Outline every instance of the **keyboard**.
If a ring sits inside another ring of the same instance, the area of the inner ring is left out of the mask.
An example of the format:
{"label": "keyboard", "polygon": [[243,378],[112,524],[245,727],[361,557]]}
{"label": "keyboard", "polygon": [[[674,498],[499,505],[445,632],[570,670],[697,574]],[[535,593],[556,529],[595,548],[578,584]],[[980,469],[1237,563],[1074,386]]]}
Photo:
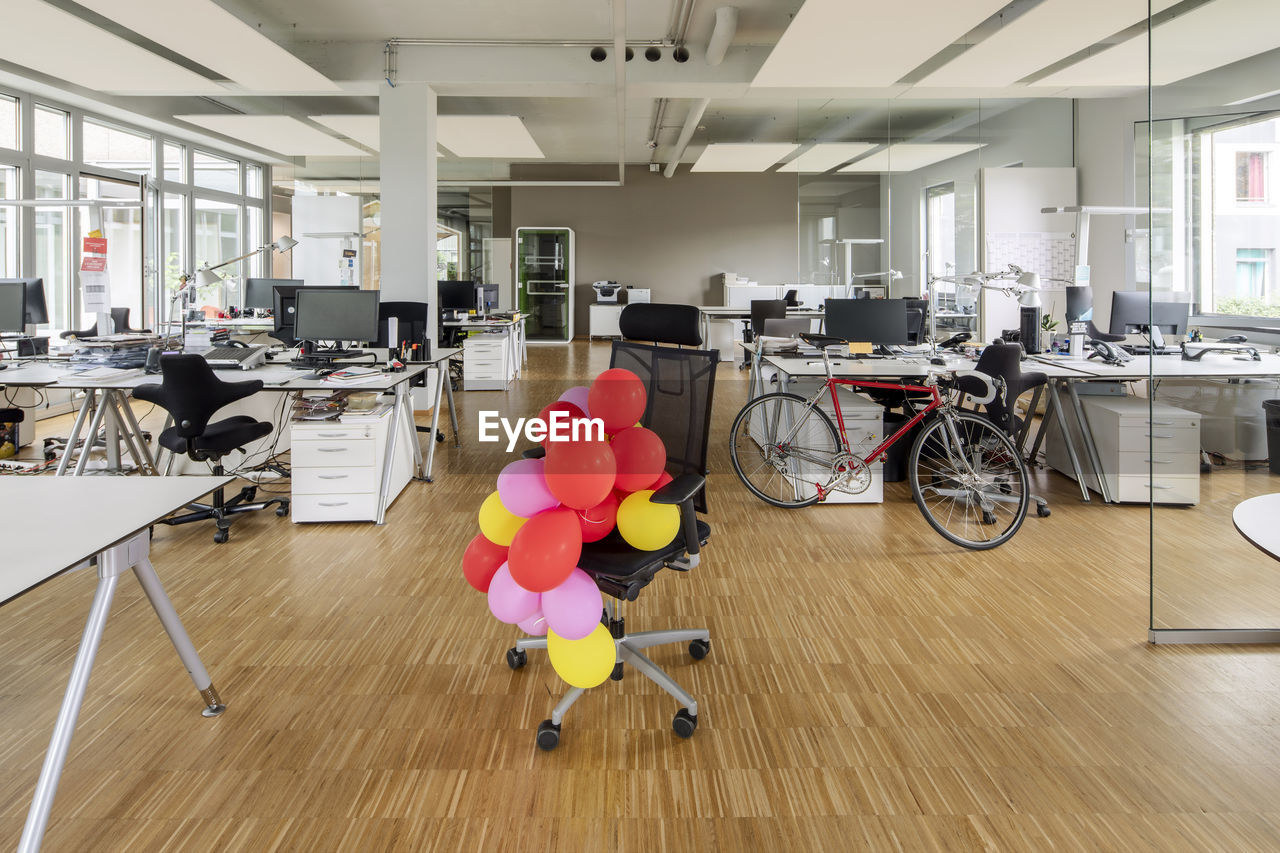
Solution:
{"label": "keyboard", "polygon": [[265,363],[268,346],[232,347],[214,347],[200,353],[211,367],[217,368],[252,369]]}

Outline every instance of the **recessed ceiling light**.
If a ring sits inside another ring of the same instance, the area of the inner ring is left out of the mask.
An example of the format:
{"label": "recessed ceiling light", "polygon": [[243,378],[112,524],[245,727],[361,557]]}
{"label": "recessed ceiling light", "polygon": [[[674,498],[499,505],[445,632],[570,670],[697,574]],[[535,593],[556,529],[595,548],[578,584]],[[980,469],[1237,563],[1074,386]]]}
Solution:
{"label": "recessed ceiling light", "polygon": [[706,145],[698,159],[690,169],[694,172],[763,172],[779,161],[796,150],[798,146],[792,143],[711,143]]}
{"label": "recessed ceiling light", "polygon": [[176,118],[237,139],[245,143],[290,156],[315,156],[368,157],[367,153],[331,136],[293,117],[284,116],[220,115],[177,115]]}
{"label": "recessed ceiling light", "polygon": [[778,172],[822,173],[878,147],[873,143],[817,143],[791,161],[779,167]]}
{"label": "recessed ceiling light", "polygon": [[459,157],[506,159],[543,159],[545,156],[520,118],[516,116],[437,116],[438,143]]}
{"label": "recessed ceiling light", "polygon": [[226,94],[224,86],[64,11],[37,0],[5,0],[0,11],[5,29],[3,60],[97,91],[137,94],[179,93],[190,94]]}
{"label": "recessed ceiling light", "polygon": [[79,4],[254,91],[339,91],[338,86],[259,31],[210,0],[183,0],[179,5],[170,0],[78,0]]}
{"label": "recessed ceiling light", "polygon": [[910,172],[983,148],[986,144],[970,143],[901,143],[890,146],[839,170],[842,173],[899,172]]}

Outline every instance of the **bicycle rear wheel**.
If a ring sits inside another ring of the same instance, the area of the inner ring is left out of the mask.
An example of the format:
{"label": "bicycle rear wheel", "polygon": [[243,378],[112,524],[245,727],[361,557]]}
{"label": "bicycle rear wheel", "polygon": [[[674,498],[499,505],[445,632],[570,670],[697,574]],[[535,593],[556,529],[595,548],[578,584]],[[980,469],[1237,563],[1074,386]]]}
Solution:
{"label": "bicycle rear wheel", "polygon": [[789,393],[777,392],[760,396],[750,402],[739,412],[731,428],[730,451],[734,470],[747,488],[760,499],[775,506],[793,508],[812,505],[818,501],[818,483],[825,487],[831,478],[833,460],[840,445],[837,430],[825,413],[816,407],[808,408],[805,398]]}
{"label": "bicycle rear wheel", "polygon": [[908,469],[913,498],[927,521],[944,538],[965,548],[983,550],[997,547],[1015,534],[1025,517],[1029,501],[1026,468],[1008,435],[989,421],[973,413],[945,411],[927,424],[916,439],[909,456]]}

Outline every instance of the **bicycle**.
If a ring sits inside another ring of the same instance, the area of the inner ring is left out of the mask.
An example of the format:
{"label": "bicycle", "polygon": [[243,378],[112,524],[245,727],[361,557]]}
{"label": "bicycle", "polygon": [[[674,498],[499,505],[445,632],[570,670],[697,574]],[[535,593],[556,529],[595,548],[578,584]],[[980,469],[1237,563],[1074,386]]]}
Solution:
{"label": "bicycle", "polygon": [[[923,424],[909,452],[908,476],[914,501],[929,525],[950,542],[974,550],[992,549],[1011,538],[1023,523],[1029,502],[1028,477],[1022,458],[1007,434],[981,415],[956,408],[950,398],[964,377],[972,377],[987,389],[984,398],[965,388],[975,403],[989,403],[1001,389],[997,380],[975,371],[956,371],[954,375],[930,374],[921,384],[834,377],[827,346],[847,344],[841,339],[823,335],[804,334],[799,337],[820,350],[827,378],[810,398],[783,391],[764,394],[748,402],[737,415],[731,428],[730,449],[734,471],[753,494],[776,507],[799,508],[821,502],[837,490],[857,495],[871,486],[870,466],[919,424]],[[856,390],[877,390],[929,396],[928,404],[863,457],[852,451],[837,392],[842,385]],[[836,423],[818,405],[829,393]]]}

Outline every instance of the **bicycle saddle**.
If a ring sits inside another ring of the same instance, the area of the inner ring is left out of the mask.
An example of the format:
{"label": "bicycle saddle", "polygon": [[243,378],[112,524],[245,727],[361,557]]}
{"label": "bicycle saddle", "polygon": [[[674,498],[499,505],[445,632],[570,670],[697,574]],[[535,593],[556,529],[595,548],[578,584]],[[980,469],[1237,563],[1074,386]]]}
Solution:
{"label": "bicycle saddle", "polygon": [[799,337],[807,343],[820,349],[823,349],[830,346],[845,346],[848,342],[844,339],[823,334],[809,333],[801,333]]}

